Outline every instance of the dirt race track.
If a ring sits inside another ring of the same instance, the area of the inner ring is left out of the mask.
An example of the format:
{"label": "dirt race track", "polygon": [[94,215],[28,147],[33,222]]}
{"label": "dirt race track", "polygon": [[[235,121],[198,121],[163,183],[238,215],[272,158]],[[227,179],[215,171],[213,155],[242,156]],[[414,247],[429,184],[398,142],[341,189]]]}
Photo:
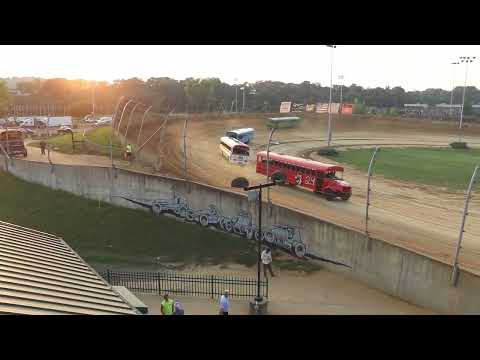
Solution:
{"label": "dirt race track", "polygon": [[[462,192],[452,192],[442,188],[389,180],[374,175],[372,186],[369,228],[371,236],[431,257],[446,263],[452,264],[459,232],[465,198]],[[231,180],[238,176],[244,176],[253,183],[266,179],[255,172],[255,155],[257,151],[265,149],[268,135],[265,125],[265,117],[221,118],[210,118],[190,116],[187,130],[187,165],[189,178],[219,187],[229,188]],[[397,146],[419,145],[446,146],[457,139],[457,125],[452,123],[405,119],[386,119],[345,116],[341,119],[333,118],[333,145],[370,147],[374,145]],[[345,179],[352,184],[353,195],[348,202],[336,201],[328,202],[322,197],[299,188],[279,187],[271,189],[271,198],[273,202],[349,228],[364,231],[366,187],[366,174],[345,165]],[[273,141],[279,143],[271,146],[271,151],[298,156],[309,156],[316,160],[332,162],[317,155],[311,150],[325,145],[327,122],[325,116],[309,116],[304,119],[297,128],[276,130]],[[184,119],[170,119],[162,133],[143,150],[145,155],[150,157],[163,172],[180,177],[184,177],[183,134]],[[219,156],[218,141],[228,128],[252,127],[256,129],[256,135],[251,147],[250,163],[244,167],[232,165]],[[480,199],[474,197],[470,206],[459,263],[463,269],[480,274]],[[465,139],[471,146],[480,146],[480,125],[466,124]],[[142,127],[145,138],[159,126],[160,122],[156,119]],[[129,131],[132,141],[136,141],[138,124],[134,124]]]}

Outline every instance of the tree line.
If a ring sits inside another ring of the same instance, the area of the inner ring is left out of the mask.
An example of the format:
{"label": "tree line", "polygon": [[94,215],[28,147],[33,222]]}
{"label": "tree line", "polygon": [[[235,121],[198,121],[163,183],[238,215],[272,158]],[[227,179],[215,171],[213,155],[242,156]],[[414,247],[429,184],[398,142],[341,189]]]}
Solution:
{"label": "tree line", "polygon": [[[152,106],[154,112],[219,112],[242,111],[243,106],[247,112],[278,112],[281,101],[290,101],[303,104],[313,104],[319,102],[329,102],[329,87],[306,81],[298,84],[275,81],[263,81],[247,84],[230,85],[217,78],[189,78],[182,80],[177,80],[166,77],[152,77],[145,81],[137,78],[117,80],[112,83],[81,80],[69,80],[60,78],[48,79],[37,79],[18,83],[16,88],[24,94],[9,96],[4,84],[0,86],[0,111],[6,112],[9,104],[23,104],[51,103],[64,105],[68,113],[74,116],[82,116],[92,112],[92,99],[95,98],[96,113],[113,113],[118,97],[123,96]],[[409,103],[420,103],[432,105],[450,102],[451,91],[441,89],[427,89],[423,91],[406,91],[401,87],[367,88],[354,84],[347,86],[334,86],[332,92],[332,102],[340,102],[340,94],[343,102],[361,104],[369,107],[390,108],[400,108]],[[466,109],[473,104],[480,104],[480,90],[475,87],[467,87],[465,99]],[[459,105],[462,101],[463,87],[454,88],[453,103]]]}

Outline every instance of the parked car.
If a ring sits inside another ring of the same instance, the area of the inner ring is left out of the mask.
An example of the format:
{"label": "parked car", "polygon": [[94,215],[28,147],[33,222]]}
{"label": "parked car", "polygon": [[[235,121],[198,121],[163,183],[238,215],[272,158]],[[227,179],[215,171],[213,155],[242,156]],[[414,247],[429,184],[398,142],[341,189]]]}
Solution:
{"label": "parked car", "polygon": [[82,120],[87,123],[95,123],[96,121],[96,120],[92,114],[89,114],[85,116]]}
{"label": "parked car", "polygon": [[112,117],[103,117],[96,121],[95,126],[101,126],[109,124],[111,124],[112,120]]}
{"label": "parked car", "polygon": [[62,125],[64,126],[59,126],[61,127],[57,130],[57,134],[72,134],[73,132],[73,131],[70,127],[66,126]]}

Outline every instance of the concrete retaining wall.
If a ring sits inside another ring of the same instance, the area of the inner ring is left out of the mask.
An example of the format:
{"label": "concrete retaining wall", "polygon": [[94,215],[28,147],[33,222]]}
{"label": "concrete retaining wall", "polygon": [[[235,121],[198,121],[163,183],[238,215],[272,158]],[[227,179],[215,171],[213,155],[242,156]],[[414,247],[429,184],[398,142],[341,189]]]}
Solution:
{"label": "concrete retaining wall", "polygon": [[[371,239],[371,247],[367,250],[367,239],[365,235],[280,206],[273,205],[272,218],[265,220],[271,223],[283,223],[298,226],[302,229],[302,238],[309,248],[320,255],[351,265],[352,269],[321,263],[330,270],[343,273],[348,277],[362,282],[372,287],[416,305],[422,306],[441,313],[460,314],[480,314],[480,277],[461,270],[457,287],[450,286],[451,266],[392,245],[377,239]],[[227,191],[201,184],[191,183],[190,191],[183,180],[131,172],[125,170],[88,166],[55,165],[14,159],[10,161],[8,169],[10,173],[24,180],[93,199],[98,199],[121,206],[134,208],[138,206],[113,195],[126,195],[134,198],[153,199],[172,196],[174,192],[187,199],[192,208],[202,209],[213,203],[228,216],[234,216],[241,210],[249,210],[255,219],[257,215],[256,207],[249,204],[244,194]],[[5,169],[6,163],[4,158],[0,156],[0,168]]]}

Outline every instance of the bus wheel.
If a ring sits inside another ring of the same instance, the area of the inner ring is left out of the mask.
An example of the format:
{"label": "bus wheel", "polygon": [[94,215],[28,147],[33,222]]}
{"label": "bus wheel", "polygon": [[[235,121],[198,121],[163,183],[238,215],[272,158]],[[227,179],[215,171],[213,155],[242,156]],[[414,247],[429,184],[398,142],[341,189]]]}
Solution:
{"label": "bus wheel", "polygon": [[336,195],[331,190],[327,190],[325,194],[325,197],[327,201],[332,201],[335,197]]}

